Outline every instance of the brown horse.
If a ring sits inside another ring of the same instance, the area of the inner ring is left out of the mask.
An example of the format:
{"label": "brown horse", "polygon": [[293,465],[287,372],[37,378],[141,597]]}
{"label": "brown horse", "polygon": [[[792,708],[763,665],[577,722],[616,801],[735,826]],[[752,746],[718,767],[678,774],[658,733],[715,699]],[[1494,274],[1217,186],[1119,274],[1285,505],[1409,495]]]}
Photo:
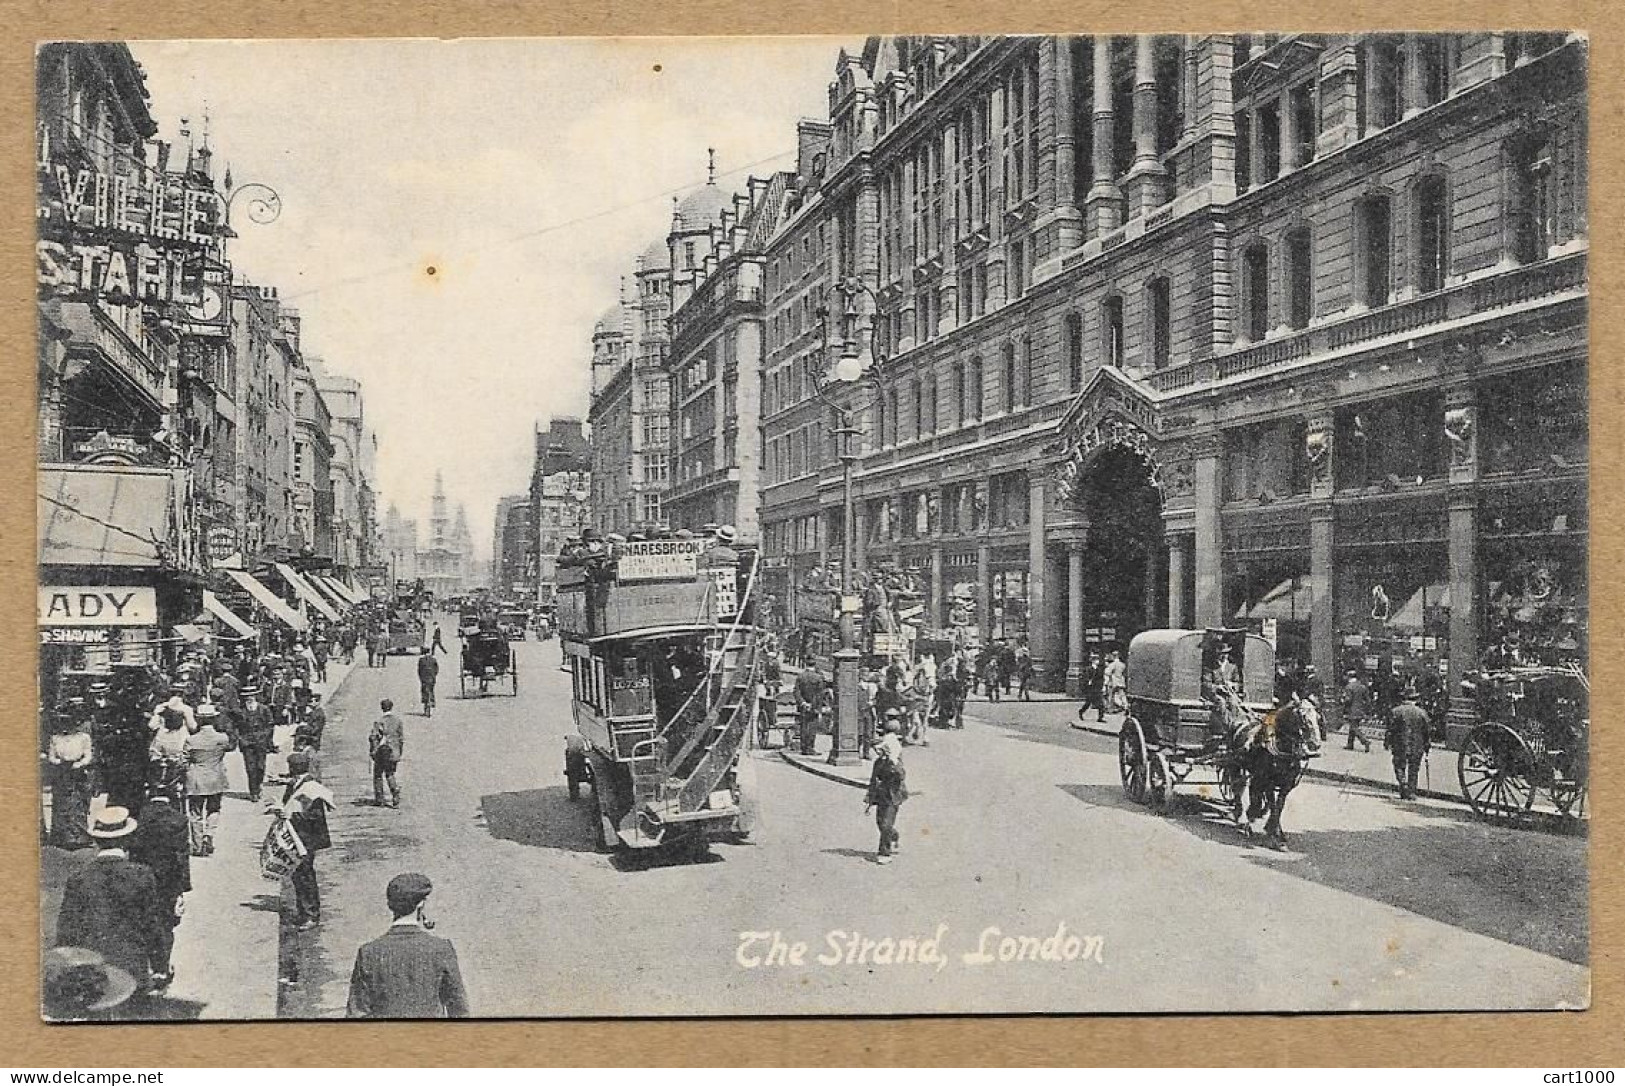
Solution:
{"label": "brown horse", "polygon": [[[1318,730],[1311,715],[1301,710],[1294,700],[1273,710],[1240,738],[1240,778],[1234,791],[1233,814],[1238,825],[1249,838],[1258,834],[1257,820],[1264,816],[1263,836],[1268,847],[1279,850],[1286,848],[1287,838],[1281,823],[1287,797],[1301,780],[1307,761],[1318,750],[1319,740]],[[1242,818],[1242,791],[1247,795],[1246,818]]]}

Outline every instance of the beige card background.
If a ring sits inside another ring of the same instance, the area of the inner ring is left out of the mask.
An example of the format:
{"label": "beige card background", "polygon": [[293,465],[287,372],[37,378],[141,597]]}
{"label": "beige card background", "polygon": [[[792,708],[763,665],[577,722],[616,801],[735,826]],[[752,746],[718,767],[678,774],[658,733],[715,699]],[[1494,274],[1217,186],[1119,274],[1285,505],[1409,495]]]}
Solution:
{"label": "beige card background", "polygon": [[[0,1066],[63,1069],[72,1067],[625,1064],[818,1065],[1486,1065],[1573,1069],[1625,1066],[1625,967],[1621,937],[1625,863],[1618,804],[1625,787],[1620,761],[1624,679],[1620,591],[1622,456],[1620,442],[1624,316],[1615,309],[1625,244],[1625,204],[1619,180],[1625,161],[1625,5],[1616,0],[1319,0],[1137,1],[1131,4],[966,0],[812,0],[799,4],[753,0],[596,0],[572,4],[511,0],[271,0],[234,4],[159,0],[0,0],[0,429],[0,881]],[[1592,592],[1595,697],[1591,860],[1593,1009],[1583,1014],[1079,1018],[787,1019],[419,1024],[295,1024],[45,1027],[38,1018],[37,772],[34,754],[34,502],[33,49],[36,40],[215,37],[617,35],[946,32],[1055,32],[1244,30],[1465,29],[1476,27],[1583,30],[1591,36]]]}

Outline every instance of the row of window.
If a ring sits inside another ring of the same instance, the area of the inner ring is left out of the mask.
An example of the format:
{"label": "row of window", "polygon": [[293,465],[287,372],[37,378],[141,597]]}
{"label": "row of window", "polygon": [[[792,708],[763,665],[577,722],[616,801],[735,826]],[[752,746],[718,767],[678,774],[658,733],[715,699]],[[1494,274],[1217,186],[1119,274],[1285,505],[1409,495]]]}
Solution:
{"label": "row of window", "polygon": [[809,553],[818,550],[818,514],[811,514],[765,525],[762,530],[764,554],[772,556],[794,553]]}
{"label": "row of window", "polygon": [[956,241],[986,227],[993,212],[991,188],[993,119],[1000,119],[998,156],[1004,205],[1012,206],[1036,195],[1040,139],[1038,62],[1036,50],[1030,50],[1007,71],[1001,83],[988,87],[883,173],[879,186],[881,232],[879,250],[881,278],[891,281],[926,257],[943,252]]}
{"label": "row of window", "polygon": [[764,441],[764,482],[770,485],[797,478],[814,471],[828,463],[829,442],[822,439],[823,423],[801,427]]}

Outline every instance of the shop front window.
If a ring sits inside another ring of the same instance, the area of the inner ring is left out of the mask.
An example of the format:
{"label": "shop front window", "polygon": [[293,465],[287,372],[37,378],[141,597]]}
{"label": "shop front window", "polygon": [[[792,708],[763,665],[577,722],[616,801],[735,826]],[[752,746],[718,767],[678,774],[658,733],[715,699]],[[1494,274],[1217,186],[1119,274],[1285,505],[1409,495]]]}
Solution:
{"label": "shop front window", "polygon": [[1446,547],[1441,543],[1416,543],[1346,551],[1338,555],[1334,580],[1334,621],[1339,652],[1340,673],[1354,670],[1369,677],[1387,675],[1390,664],[1394,673],[1401,676],[1437,671],[1449,657],[1450,595]]}
{"label": "shop front window", "polygon": [[1335,454],[1335,473],[1337,489],[1361,489],[1376,486],[1392,489],[1442,477],[1445,471],[1442,427],[1443,399],[1438,393],[1427,393],[1371,402],[1339,412],[1336,417]]}
{"label": "shop front window", "polygon": [[1306,423],[1301,420],[1284,420],[1257,426],[1232,429],[1225,434],[1224,473],[1224,496],[1226,501],[1251,500],[1269,501],[1309,493],[1310,484],[1306,445]]}
{"label": "shop front window", "polygon": [[1560,470],[1584,464],[1588,461],[1588,394],[1584,367],[1578,363],[1531,370],[1485,382],[1478,391],[1482,437],[1480,448],[1482,470],[1489,475]]}
{"label": "shop front window", "polygon": [[992,619],[992,637],[1005,639],[1013,643],[1018,639],[1026,636],[1028,628],[1028,596],[1029,574],[1027,570],[1005,570],[993,574]]}
{"label": "shop front window", "polygon": [[1261,635],[1275,644],[1278,664],[1293,672],[1310,661],[1310,626],[1314,601],[1307,554],[1292,554],[1238,562],[1233,574],[1226,579],[1228,625]]}

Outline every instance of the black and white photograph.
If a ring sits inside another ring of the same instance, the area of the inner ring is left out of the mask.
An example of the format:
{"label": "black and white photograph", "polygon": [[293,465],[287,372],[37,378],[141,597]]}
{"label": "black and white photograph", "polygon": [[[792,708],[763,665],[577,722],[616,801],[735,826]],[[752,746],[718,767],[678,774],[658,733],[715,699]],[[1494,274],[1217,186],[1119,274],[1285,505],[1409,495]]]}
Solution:
{"label": "black and white photograph", "polygon": [[1584,1010],[1590,1007],[1588,37],[1580,31],[1106,34],[1063,35],[60,40],[36,44],[39,1014],[49,1023],[466,1018],[517,1019]]}

